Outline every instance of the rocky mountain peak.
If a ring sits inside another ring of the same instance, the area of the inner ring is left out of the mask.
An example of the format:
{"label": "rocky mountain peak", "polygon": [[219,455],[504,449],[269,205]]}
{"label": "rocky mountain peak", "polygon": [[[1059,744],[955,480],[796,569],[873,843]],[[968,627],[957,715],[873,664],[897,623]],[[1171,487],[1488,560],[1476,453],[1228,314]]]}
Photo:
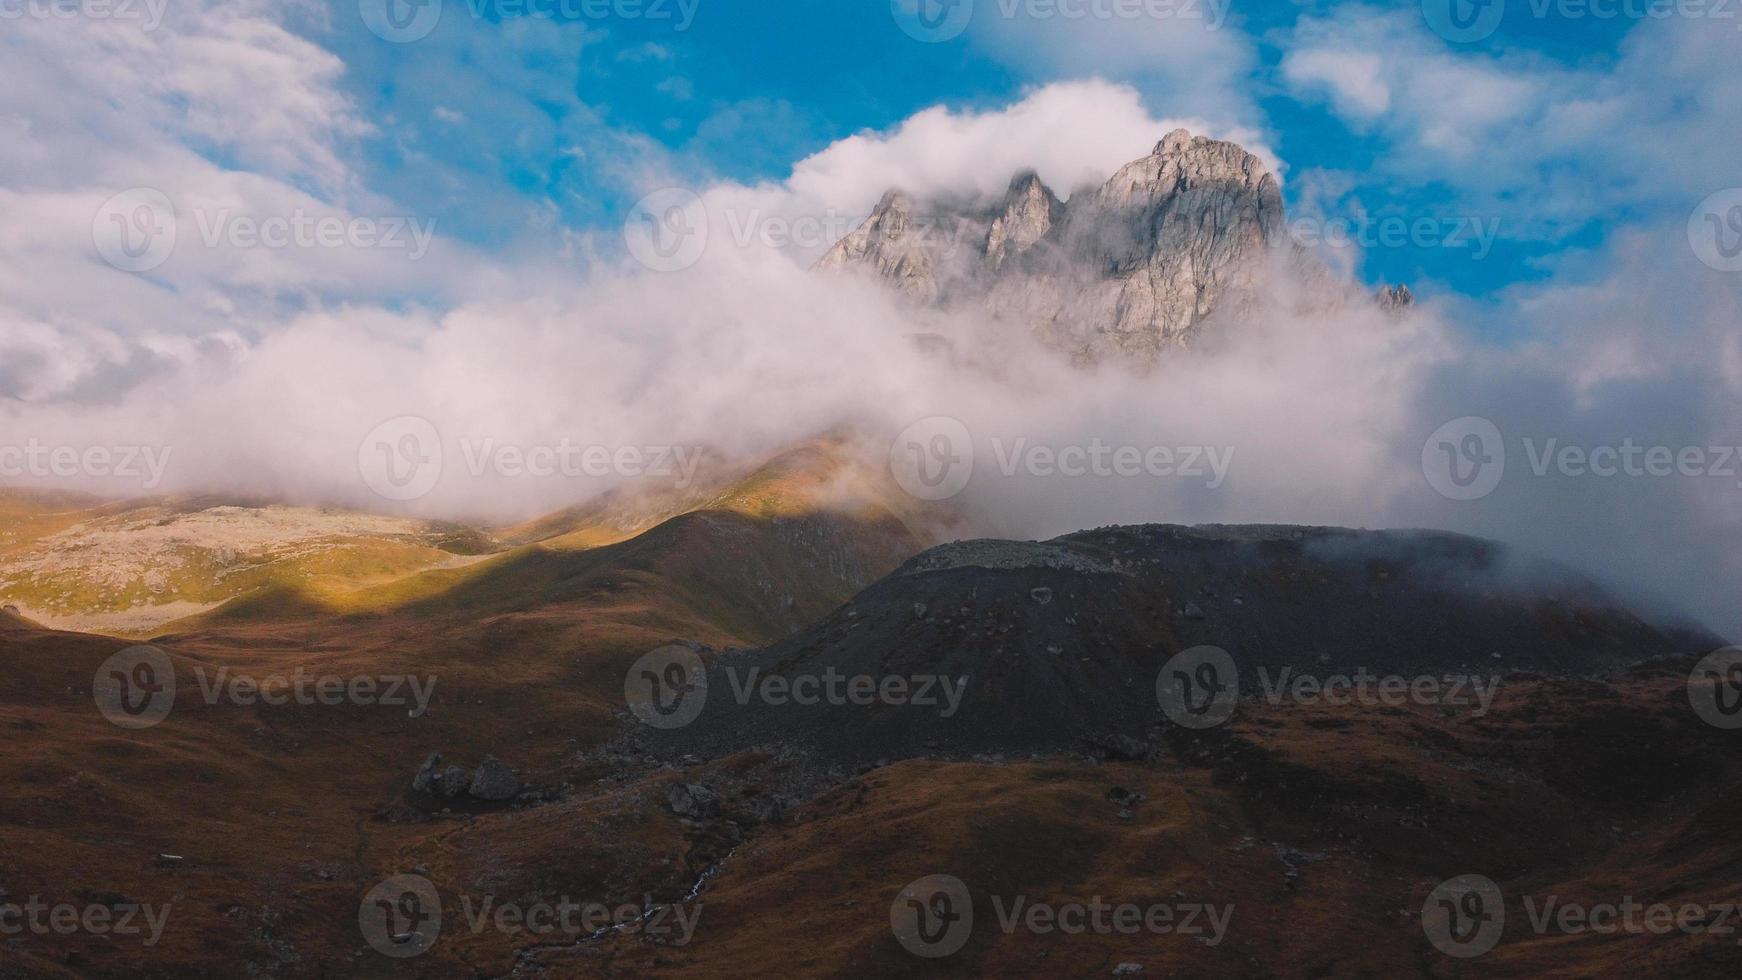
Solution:
{"label": "rocky mountain peak", "polygon": [[918,301],[945,308],[977,308],[999,322],[1021,325],[1045,343],[1084,363],[1113,357],[1147,363],[1169,349],[1187,346],[1217,310],[1252,300],[1273,266],[1283,265],[1303,273],[1317,261],[1287,239],[1285,213],[1278,182],[1262,160],[1233,142],[1209,139],[1178,128],[1159,140],[1151,154],[1122,166],[1102,185],[1078,190],[1065,202],[1031,170],[1016,173],[1001,198],[988,202],[915,201],[896,191],[886,194],[866,222],[827,252],[818,268],[867,270]]}
{"label": "rocky mountain peak", "polygon": [[1014,176],[988,230],[985,251],[987,261],[995,271],[1012,255],[1024,252],[1051,232],[1066,207],[1045,184],[1034,171],[1023,171]]}
{"label": "rocky mountain peak", "polygon": [[1380,287],[1375,296],[1375,300],[1378,306],[1387,313],[1400,313],[1412,307],[1414,302],[1413,294],[1407,285],[1400,285],[1394,286],[1386,285]]}

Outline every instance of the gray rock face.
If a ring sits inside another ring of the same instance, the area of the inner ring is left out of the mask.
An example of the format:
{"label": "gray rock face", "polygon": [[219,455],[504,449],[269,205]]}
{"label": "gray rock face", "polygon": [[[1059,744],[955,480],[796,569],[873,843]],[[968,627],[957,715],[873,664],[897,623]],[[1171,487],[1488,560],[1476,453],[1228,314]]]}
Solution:
{"label": "gray rock face", "polygon": [[487,756],[474,773],[467,790],[472,797],[489,801],[501,801],[512,799],[519,791],[519,784],[511,769],[494,756]]}
{"label": "gray rock face", "polygon": [[1167,349],[1185,346],[1212,311],[1253,292],[1273,262],[1300,263],[1300,250],[1287,241],[1284,210],[1277,182],[1259,159],[1233,143],[1206,139],[1178,130],[1167,135],[1149,156],[1126,165],[1101,187],[1079,190],[1065,204],[1031,172],[1017,175],[1001,200],[989,208],[916,201],[898,190],[887,193],[864,224],[836,245],[817,263],[820,270],[866,269],[918,302],[945,307],[979,306],[998,320],[1024,324],[1045,343],[1086,362],[1114,355],[1146,361]]}
{"label": "gray rock face", "polygon": [[412,780],[412,787],[415,791],[451,798],[457,797],[466,792],[469,782],[469,774],[460,766],[443,766],[443,756],[439,753],[432,753],[424,762]]}
{"label": "gray rock face", "polygon": [[442,757],[440,753],[432,753],[424,762],[414,777],[411,787],[418,792],[435,793],[439,791],[440,771]]}
{"label": "gray rock face", "polygon": [[459,766],[447,766],[439,775],[436,786],[440,795],[450,798],[456,798],[464,794],[469,784],[468,773],[464,768]]}
{"label": "gray rock face", "polygon": [[1413,306],[1414,300],[1413,294],[1406,284],[1396,286],[1382,286],[1376,293],[1375,300],[1381,309],[1388,313],[1397,314],[1407,310]]}
{"label": "gray rock face", "polygon": [[713,819],[719,815],[719,798],[713,791],[699,784],[676,783],[668,791],[668,803],[675,814],[695,820]]}

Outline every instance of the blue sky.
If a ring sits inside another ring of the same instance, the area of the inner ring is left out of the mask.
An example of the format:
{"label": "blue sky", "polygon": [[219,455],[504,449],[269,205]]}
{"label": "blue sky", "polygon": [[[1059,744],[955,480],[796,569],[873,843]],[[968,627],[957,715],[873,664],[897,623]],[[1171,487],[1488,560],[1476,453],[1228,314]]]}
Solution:
{"label": "blue sky", "polygon": [[[603,445],[698,444],[753,457],[845,420],[899,429],[925,415],[950,415],[996,431],[1240,446],[1240,470],[1225,494],[1102,500],[1066,487],[1015,500],[1025,535],[1121,521],[1270,521],[1442,527],[1501,538],[1731,609],[1742,561],[1742,498],[1717,474],[1672,481],[1557,480],[1531,473],[1515,438],[1516,475],[1484,501],[1454,503],[1423,483],[1423,442],[1450,420],[1482,416],[1512,436],[1602,446],[1635,438],[1677,447],[1733,445],[1742,426],[1742,5],[1661,0],[1666,16],[1595,16],[1629,0],[1421,0],[1399,3],[1202,0],[982,0],[931,44],[907,0],[695,0],[689,29],[646,15],[653,0],[559,0],[580,14],[566,22],[520,13],[522,1],[439,0],[386,15],[386,0],[139,0],[126,18],[94,4],[68,19],[26,4],[0,30],[0,429],[49,444],[174,446],[168,488],[382,506],[358,477],[358,447],[382,420],[420,417],[448,436],[531,446],[572,438]],[[1422,299],[1410,316],[1387,319],[1365,305],[1264,318],[1217,364],[1185,358],[1154,378],[1082,378],[1029,364],[1046,397],[940,371],[904,338],[933,324],[884,293],[806,271],[893,183],[921,193],[994,195],[1027,166],[1065,193],[1144,154],[1174,125],[1238,141],[1279,168],[1296,238],[1365,230],[1365,241],[1320,252],[1362,286],[1406,281]],[[692,268],[655,269],[624,235],[624,220],[644,194],[686,188],[720,224]],[[416,513],[525,519],[599,490],[556,481],[501,485],[452,468]],[[1137,11],[1136,17],[1061,19],[1061,4]],[[828,232],[798,243],[757,237],[809,221]]]}
{"label": "blue sky", "polygon": [[[1453,43],[1432,33],[1420,3],[1380,6],[1321,3],[1233,4],[1216,32],[1216,42],[1182,57],[1095,57],[1093,37],[1082,57],[1048,59],[1049,32],[1074,30],[1054,18],[1023,38],[971,27],[953,40],[925,44],[907,36],[884,0],[818,3],[799,0],[694,0],[693,23],[682,30],[675,0],[659,20],[566,3],[529,16],[513,3],[488,6],[483,19],[472,16],[471,0],[449,0],[432,35],[413,44],[382,42],[340,3],[329,12],[328,31],[310,30],[348,65],[342,84],[380,129],[357,148],[370,183],[441,219],[447,232],[490,247],[523,233],[526,209],[547,208],[571,228],[610,227],[639,194],[626,147],[646,146],[682,179],[781,180],[797,161],[856,131],[889,129],[926,106],[996,107],[1048,82],[1093,76],[1135,85],[1156,115],[1210,104],[1209,120],[1256,129],[1295,175],[1317,170],[1368,175],[1327,213],[1334,218],[1360,213],[1498,224],[1493,246],[1481,250],[1407,241],[1366,249],[1356,273],[1367,282],[1411,282],[1481,297],[1549,274],[1544,260],[1564,249],[1600,246],[1610,216],[1555,217],[1553,229],[1539,228],[1528,185],[1509,188],[1510,197],[1468,197],[1430,172],[1388,173],[1380,164],[1398,148],[1384,125],[1356,124],[1280,76],[1303,19],[1400,14],[1414,40],[1473,66],[1493,65],[1503,57],[1533,70],[1606,71],[1626,34],[1659,26],[1638,20],[1534,16],[1529,3],[1515,0],[1494,34],[1474,43]],[[1215,59],[1222,69],[1207,87],[1244,88],[1242,95],[1206,97],[1194,58]],[[1175,31],[1175,24],[1139,19],[1115,25],[1122,32]],[[1305,181],[1289,180],[1285,190],[1294,212],[1306,191]],[[979,20],[998,20],[998,0],[980,0]],[[1586,179],[1573,159],[1558,177],[1569,183]]]}

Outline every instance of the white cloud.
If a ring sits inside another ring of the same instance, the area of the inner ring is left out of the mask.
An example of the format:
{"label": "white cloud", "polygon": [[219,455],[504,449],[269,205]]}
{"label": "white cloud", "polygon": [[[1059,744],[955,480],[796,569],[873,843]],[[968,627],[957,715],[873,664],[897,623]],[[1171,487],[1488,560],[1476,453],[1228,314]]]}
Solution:
{"label": "white cloud", "polygon": [[1378,56],[1370,53],[1317,48],[1294,51],[1287,55],[1282,64],[1284,76],[1292,85],[1305,90],[1319,85],[1328,93],[1339,112],[1356,119],[1369,119],[1385,112],[1390,107],[1390,89],[1381,77],[1383,62]]}
{"label": "white cloud", "polygon": [[979,0],[966,39],[1036,81],[1049,82],[1099,75],[1129,80],[1152,102],[1172,113],[1209,120],[1219,126],[1254,126],[1260,118],[1251,79],[1258,60],[1251,38],[1230,19],[1230,0],[1207,0],[1201,3],[1097,3],[1044,0]]}
{"label": "white cloud", "polygon": [[863,133],[840,141],[795,165],[786,186],[793,194],[826,207],[863,214],[892,186],[920,196],[947,195],[990,197],[1002,193],[1015,172],[1031,168],[1062,197],[1087,184],[1099,184],[1124,164],[1147,155],[1168,131],[1182,126],[1198,134],[1238,141],[1280,171],[1274,156],[1252,130],[1217,126],[1196,117],[1153,117],[1136,88],[1097,80],[1052,84],[1032,91],[1016,103],[1002,109],[955,111],[941,105],[921,111],[886,133]]}
{"label": "white cloud", "polygon": [[1453,48],[1427,30],[1418,13],[1352,5],[1301,20],[1287,40],[1280,78],[1299,98],[1324,101],[1353,128],[1385,138],[1377,174],[1393,181],[1446,185],[1465,195],[1464,208],[1505,216],[1513,235],[1553,237],[1594,218],[1613,218],[1618,211],[1667,206],[1685,211],[1714,190],[1735,184],[1735,133],[1742,129],[1742,73],[1735,71],[1736,35],[1729,22],[1682,17],[1646,20],[1628,31],[1610,65],[1561,63],[1524,48]]}

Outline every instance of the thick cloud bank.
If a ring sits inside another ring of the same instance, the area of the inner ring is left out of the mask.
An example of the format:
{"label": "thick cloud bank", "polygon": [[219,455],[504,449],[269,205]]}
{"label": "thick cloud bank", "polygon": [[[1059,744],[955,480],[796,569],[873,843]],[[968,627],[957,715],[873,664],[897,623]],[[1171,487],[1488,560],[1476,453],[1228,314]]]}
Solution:
{"label": "thick cloud bank", "polygon": [[[249,174],[174,158],[176,142],[145,130],[115,130],[154,162],[185,239],[170,262],[138,275],[103,264],[92,221],[112,194],[148,180],[69,159],[55,187],[24,179],[42,166],[15,143],[0,200],[10,230],[0,242],[0,424],[4,483],[125,493],[223,491],[434,516],[513,521],[576,502],[626,479],[680,480],[700,449],[745,461],[845,425],[864,429],[881,449],[905,431],[929,452],[943,423],[970,445],[974,472],[955,499],[983,531],[1037,537],[1110,522],[1282,522],[1439,527],[1499,537],[1575,563],[1736,632],[1734,586],[1742,577],[1742,461],[1717,457],[1742,439],[1738,280],[1699,261],[1681,224],[1641,225],[1567,275],[1482,308],[1434,297],[1400,319],[1363,303],[1307,315],[1285,294],[1148,374],[1071,368],[1009,327],[917,311],[873,284],[809,272],[810,262],[894,184],[922,196],[989,197],[1025,166],[1063,190],[1104,178],[1177,125],[1209,130],[1201,121],[1153,118],[1133,90],[1094,81],[1048,86],[999,111],[926,110],[886,133],[861,133],[800,162],[782,184],[709,186],[672,195],[654,218],[706,229],[692,253],[626,258],[622,235],[576,240],[576,253],[605,257],[583,277],[551,258],[479,253],[438,236],[421,259],[348,244],[269,250],[198,230],[216,209],[271,218],[302,207],[349,218],[388,215],[394,206],[351,190],[336,146],[362,126],[327,86],[329,65],[260,26],[248,31],[244,11],[212,38],[184,24],[163,36],[206,45],[264,45],[299,98],[262,116],[247,143],[261,160]],[[1388,98],[1371,69],[1318,58],[1295,62],[1292,78],[1330,85],[1344,111],[1368,114]],[[164,466],[117,474],[119,457],[134,450]],[[1490,422],[1506,458],[1498,477],[1490,433],[1462,419]],[[1209,131],[1263,153],[1253,133]],[[1505,319],[1505,346],[1482,339],[1498,333],[1476,317]]]}

